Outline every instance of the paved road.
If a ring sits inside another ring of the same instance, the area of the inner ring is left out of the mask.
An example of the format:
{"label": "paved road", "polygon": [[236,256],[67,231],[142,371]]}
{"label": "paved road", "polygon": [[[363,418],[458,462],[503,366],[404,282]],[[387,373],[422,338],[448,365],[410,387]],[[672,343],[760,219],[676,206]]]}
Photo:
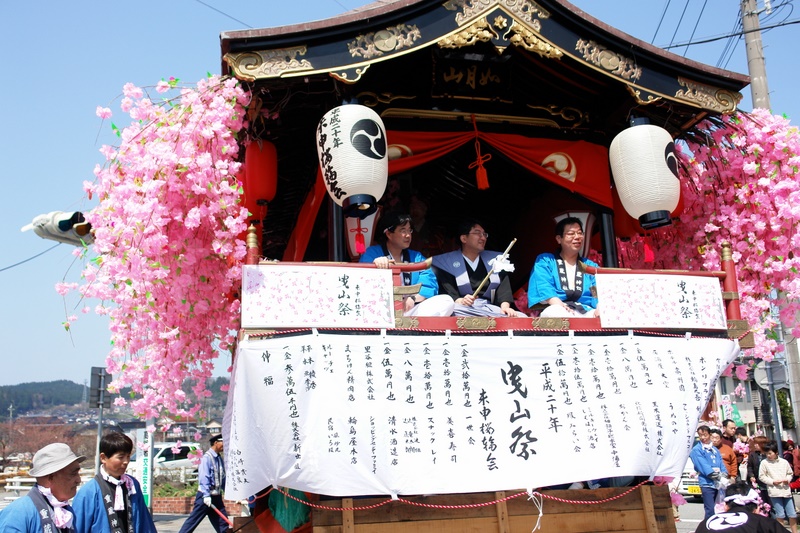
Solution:
{"label": "paved road", "polygon": [[680,521],[675,524],[678,533],[693,533],[700,523],[704,515],[703,505],[701,500],[688,500],[686,504],[679,507],[680,515]]}
{"label": "paved road", "polygon": [[[187,516],[185,515],[155,515],[154,520],[156,528],[159,533],[178,533]],[[195,531],[195,533],[216,533],[210,523],[206,518]]]}

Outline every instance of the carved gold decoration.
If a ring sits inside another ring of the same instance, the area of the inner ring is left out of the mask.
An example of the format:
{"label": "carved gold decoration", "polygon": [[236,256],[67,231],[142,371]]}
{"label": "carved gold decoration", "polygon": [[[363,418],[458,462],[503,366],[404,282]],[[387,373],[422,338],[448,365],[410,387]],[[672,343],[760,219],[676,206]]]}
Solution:
{"label": "carved gold decoration", "polygon": [[742,98],[741,93],[726,90],[714,87],[680,77],[677,82],[686,89],[684,90],[678,90],[675,95],[676,98],[704,108],[727,114],[734,112],[738,103]]}
{"label": "carved gold decoration", "polygon": [[589,122],[589,115],[573,107],[560,107],[555,105],[539,106],[527,104],[528,108],[533,109],[542,110],[554,116],[558,116],[569,122],[574,122],[573,127],[578,127]]}
{"label": "carved gold decoration", "polygon": [[362,57],[366,59],[370,59],[381,56],[387,53],[393,52],[412,47],[415,41],[421,38],[421,33],[416,25],[397,24],[399,25],[363,35],[360,35],[353,41],[347,45],[352,57]]}
{"label": "carved gold decoration", "polygon": [[234,53],[225,54],[224,59],[234,72],[237,78],[249,81],[254,81],[258,79],[278,77],[288,72],[292,72],[308,70],[314,70],[312,65],[307,59],[297,59],[307,53],[305,45],[291,48],[250,52]]}
{"label": "carved gold decoration", "polygon": [[352,84],[358,82],[363,75],[368,69],[370,65],[364,65],[357,68],[348,69],[338,72],[331,72],[330,75],[336,79],[340,81],[348,84]]}
{"label": "carved gold decoration", "polygon": [[509,40],[513,45],[524,48],[529,51],[536,53],[544,58],[559,59],[563,56],[563,52],[558,48],[547,42],[541,39],[531,31],[515,21],[510,28],[515,33]]}
{"label": "carved gold decoration", "polygon": [[728,320],[728,338],[735,339],[742,337],[739,341],[740,348],[753,348],[755,344],[754,336],[746,320]]}
{"label": "carved gold decoration", "polygon": [[535,329],[560,330],[566,331],[570,329],[570,321],[566,318],[542,318],[540,317],[532,319],[532,327]]}
{"label": "carved gold decoration", "polygon": [[446,36],[437,42],[438,46],[442,48],[459,48],[472,45],[478,42],[488,42],[496,37],[485,18],[478,20],[468,27],[456,33]]}
{"label": "carved gold decoration", "polygon": [[614,75],[626,80],[638,80],[642,74],[641,68],[637,66],[634,61],[622,55],[611,51],[599,44],[591,40],[587,41],[579,39],[574,48],[583,54],[583,59],[601,68]]}
{"label": "carved gold decoration", "polygon": [[723,262],[732,260],[732,247],[730,242],[722,242],[721,247],[721,261]]}
{"label": "carved gold decoration", "polygon": [[496,322],[494,318],[490,317],[457,317],[456,323],[458,329],[475,330],[487,330],[496,328]]}
{"label": "carved gold decoration", "polygon": [[647,97],[643,98],[640,90],[629,85],[627,87],[628,92],[634,97],[637,103],[641,105],[645,105],[657,102],[663,98],[647,92]]}
{"label": "carved gold decoration", "polygon": [[391,93],[383,92],[379,94],[374,92],[364,91],[356,95],[360,104],[370,107],[374,107],[379,104],[389,104],[396,100],[412,100],[416,99],[416,96],[401,95],[395,95]]}
{"label": "carved gold decoration", "polygon": [[415,317],[395,317],[395,327],[405,329],[417,329],[419,326],[419,320]]}
{"label": "carved gold decoration", "polygon": [[508,19],[505,17],[499,15],[493,20],[492,24],[496,29],[501,31],[507,28],[508,26]]}
{"label": "carved gold decoration", "polygon": [[462,25],[478,15],[498,6],[503,8],[520,20],[525,22],[538,30],[539,26],[539,20],[550,18],[550,13],[535,2],[531,0],[447,0],[443,5],[444,8],[451,11],[458,11],[455,18],[457,25]]}

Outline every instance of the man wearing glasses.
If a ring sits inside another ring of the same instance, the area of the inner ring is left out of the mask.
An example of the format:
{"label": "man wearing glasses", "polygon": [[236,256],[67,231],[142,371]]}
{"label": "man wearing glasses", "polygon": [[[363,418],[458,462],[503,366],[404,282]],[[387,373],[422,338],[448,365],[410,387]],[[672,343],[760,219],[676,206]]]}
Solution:
{"label": "man wearing glasses", "polygon": [[458,231],[462,249],[433,257],[433,269],[438,281],[440,294],[449,294],[455,301],[454,316],[471,316],[508,317],[525,316],[511,308],[513,296],[507,272],[493,272],[488,281],[476,295],[475,292],[491,269],[489,262],[502,253],[484,250],[489,235],[477,220],[468,220],[460,223]]}
{"label": "man wearing glasses", "polygon": [[595,276],[583,272],[578,262],[597,267],[597,264],[579,255],[584,243],[584,233],[580,219],[573,217],[566,217],[558,222],[555,229],[556,240],[558,247],[555,253],[543,253],[537,257],[529,280],[528,295],[529,307],[547,305],[541,313],[540,317],[567,318],[599,316],[597,299],[594,295]]}

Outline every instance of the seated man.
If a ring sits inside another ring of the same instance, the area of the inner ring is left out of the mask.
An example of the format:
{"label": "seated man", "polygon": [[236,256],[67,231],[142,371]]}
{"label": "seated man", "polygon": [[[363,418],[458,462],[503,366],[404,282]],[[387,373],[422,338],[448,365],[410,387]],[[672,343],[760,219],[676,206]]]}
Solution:
{"label": "seated man", "polygon": [[433,269],[439,284],[439,292],[450,295],[455,301],[454,316],[475,316],[508,317],[525,316],[511,308],[514,299],[506,272],[493,272],[488,281],[476,296],[472,296],[491,269],[489,262],[502,253],[485,250],[485,244],[488,237],[481,224],[473,219],[461,223],[459,227],[460,250],[434,256],[433,261]]}
{"label": "seated man", "polygon": [[556,253],[543,253],[537,257],[529,279],[528,294],[529,306],[540,305],[548,305],[539,316],[561,318],[584,317],[599,317],[597,298],[592,294],[596,276],[583,273],[578,265],[579,261],[591,266],[599,266],[587,258],[580,257],[579,253],[583,246],[584,236],[582,225],[578,218],[568,217],[559,221],[555,229],[556,240],[559,246]]}
{"label": "seated man", "polygon": [[[379,268],[389,268],[390,264],[413,263],[425,261],[424,257],[419,252],[409,249],[413,231],[411,227],[411,219],[409,215],[389,212],[383,215],[380,220],[380,227],[384,229],[379,235],[379,240],[383,243],[369,247],[360,258],[360,262],[365,263],[372,262]],[[445,295],[438,295],[438,285],[436,277],[430,268],[421,271],[407,272],[402,273],[403,285],[406,286],[421,283],[420,293],[407,298],[404,302],[404,316],[452,316],[454,304],[452,297]]]}

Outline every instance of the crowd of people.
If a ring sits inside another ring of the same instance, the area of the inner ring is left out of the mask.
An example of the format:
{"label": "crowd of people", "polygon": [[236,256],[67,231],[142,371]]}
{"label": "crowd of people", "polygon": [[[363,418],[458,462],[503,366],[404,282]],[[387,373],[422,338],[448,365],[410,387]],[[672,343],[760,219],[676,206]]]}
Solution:
{"label": "crowd of people", "polygon": [[[34,455],[29,473],[37,482],[26,496],[16,500],[0,512],[0,532],[10,533],[156,533],[154,522],[144,500],[139,482],[125,473],[133,450],[133,441],[123,433],[111,432],[101,438],[99,446],[100,468],[93,479],[81,487],[80,465],[87,457],[76,455],[67,444],[55,443],[45,446]],[[225,472],[222,458],[223,444],[221,434],[210,438],[210,448],[204,455],[199,466],[198,487],[194,508],[181,529],[181,533],[191,533],[206,516],[217,533],[228,531],[228,520],[222,497],[225,485]]]}
{"label": "crowd of people", "polygon": [[[459,316],[524,317],[528,315],[516,309],[508,273],[497,264],[497,259],[503,252],[485,250],[489,234],[479,220],[465,219],[459,225],[457,232],[460,245],[456,250],[433,256],[431,268],[416,272],[403,273],[404,286],[420,284],[420,292],[406,298],[403,309],[405,316]],[[599,317],[594,276],[584,272],[581,263],[591,266],[598,265],[580,254],[585,238],[582,220],[572,217],[560,219],[555,228],[556,250],[552,253],[543,253],[537,257],[530,275],[528,287],[528,306],[541,310],[541,317]],[[393,265],[425,261],[425,257],[418,251],[410,249],[414,233],[413,220],[409,213],[389,212],[382,215],[379,222],[377,244],[368,248],[360,258],[360,262],[373,263],[379,268],[389,268]]]}
{"label": "crowd of people", "polygon": [[[779,455],[779,443],[764,436],[748,437],[745,429],[737,427],[733,420],[725,419],[720,430],[701,424],[697,429],[698,441],[689,453],[697,475],[704,507],[704,520],[696,531],[700,532],[741,527],[741,531],[757,531],[756,525],[772,524],[761,519],[748,518],[750,514],[759,514],[772,519],[779,531],[784,530],[781,524],[786,519],[792,533],[797,533],[797,513],[794,505],[793,491],[800,490],[800,452],[791,440],[782,442],[783,455]],[[730,505],[724,512],[720,508],[736,499],[738,508],[733,511],[736,516],[731,515]]]}

